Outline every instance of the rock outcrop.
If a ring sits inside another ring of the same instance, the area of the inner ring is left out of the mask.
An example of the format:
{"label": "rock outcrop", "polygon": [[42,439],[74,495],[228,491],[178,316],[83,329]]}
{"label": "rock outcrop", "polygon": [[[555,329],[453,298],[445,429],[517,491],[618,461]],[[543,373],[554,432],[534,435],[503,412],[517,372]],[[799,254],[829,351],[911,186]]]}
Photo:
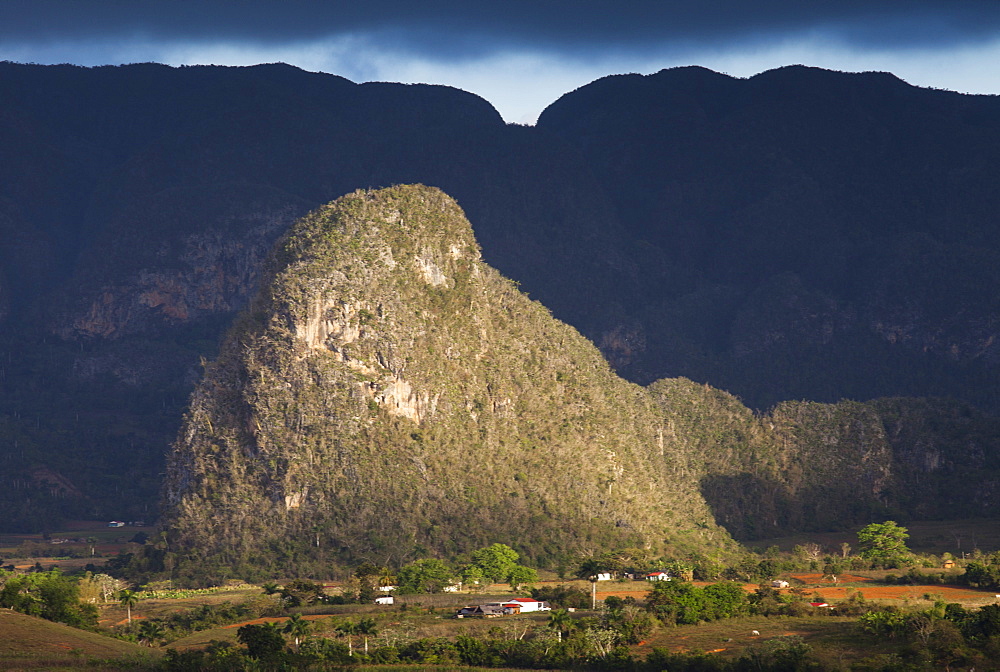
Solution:
{"label": "rock outcrop", "polygon": [[[662,422],[648,393],[614,375],[595,347],[483,262],[470,226],[453,200],[431,187],[410,186],[350,194],[302,219],[279,245],[259,296],[229,335],[218,361],[208,367],[169,461],[164,504],[173,547],[180,553],[244,569],[274,561],[276,549],[317,558],[328,552],[342,560],[377,555],[399,562],[421,552],[449,556],[497,541],[512,544],[543,564],[600,547],[637,546],[658,551],[725,546],[728,536],[714,524],[683,452],[662,442]],[[316,548],[314,528],[324,541]]]}

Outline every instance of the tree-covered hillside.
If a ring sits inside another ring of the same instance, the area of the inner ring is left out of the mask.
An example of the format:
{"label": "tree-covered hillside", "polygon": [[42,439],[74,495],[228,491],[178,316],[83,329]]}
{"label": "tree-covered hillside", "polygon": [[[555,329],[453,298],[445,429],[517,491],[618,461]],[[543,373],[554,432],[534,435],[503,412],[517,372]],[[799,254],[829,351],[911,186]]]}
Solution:
{"label": "tree-covered hillside", "polygon": [[372,557],[391,565],[428,554],[449,557],[498,541],[514,546],[538,563],[550,565],[578,553],[628,545],[681,553],[727,546],[728,534],[716,527],[685,455],[664,437],[656,407],[644,390],[615,376],[595,347],[483,262],[469,224],[455,202],[436,189],[412,186],[348,195],[300,220],[278,247],[261,294],[229,334],[218,361],[208,366],[169,460],[164,502],[173,564],[226,567],[235,572],[274,572],[289,557],[301,562]]}
{"label": "tree-covered hillside", "polygon": [[844,73],[791,65],[741,80],[698,67],[673,68],[649,75],[610,75],[565,95],[542,112],[537,126],[578,148],[605,191],[639,258],[644,280],[630,323],[628,348],[604,347],[623,376],[641,383],[681,374],[731,391],[762,411],[785,400],[831,401],[889,396],[952,396],[994,410],[1000,407],[998,329],[1000,274],[1000,197],[988,167],[1000,162],[1000,98],[916,88],[888,73]]}
{"label": "tree-covered hillside", "polygon": [[0,63],[0,292],[0,445],[10,447],[0,458],[0,520],[10,530],[42,531],[69,517],[155,520],[159,475],[204,358],[214,359],[222,335],[256,290],[261,264],[277,238],[308,211],[356,189],[418,181],[447,189],[472,216],[487,259],[580,329],[618,306],[634,284],[631,262],[616,246],[617,227],[600,192],[572,150],[525,127],[507,127],[486,100],[449,87],[354,82],[278,64],[245,68],[134,66],[90,68]]}
{"label": "tree-covered hillside", "polygon": [[[455,202],[438,190],[419,185],[348,195],[300,220],[277,246],[260,294],[229,334],[219,359],[207,367],[169,461],[164,504],[169,540],[153,564],[188,578],[273,575],[290,561],[322,573],[337,563],[373,558],[390,566],[430,555],[449,559],[496,541],[514,546],[539,565],[557,566],[583,554],[615,548],[643,548],[652,556],[680,557],[731,550],[731,540],[715,521],[743,540],[789,531],[843,529],[907,509],[929,516],[972,514],[994,510],[990,486],[997,474],[997,424],[966,406],[915,400],[837,403],[787,402],[760,416],[725,392],[684,379],[662,379],[645,390],[616,376],[593,345],[481,261],[470,226]],[[959,480],[966,484],[965,495],[952,490]]]}
{"label": "tree-covered hillside", "polygon": [[[695,67],[603,78],[555,101],[533,128],[506,124],[484,99],[447,87],[355,82],[279,64],[242,68],[145,65],[91,68],[0,63],[0,486],[0,524],[10,530],[43,532],[67,518],[154,519],[164,459],[205,361],[216,359],[222,336],[256,293],[269,249],[300,216],[353,190],[411,183],[434,185],[454,197],[470,218],[485,261],[597,345],[616,373],[639,385],[681,376],[732,394],[732,409],[710,419],[741,430],[716,432],[722,451],[761,460],[768,468],[727,465],[697,476],[710,502],[741,536],[776,528],[821,527],[886,508],[896,517],[992,511],[996,424],[978,411],[997,412],[1000,240],[995,168],[1000,158],[1000,99],[915,88],[885,73],[846,74],[801,67],[783,68],[743,80]],[[893,458],[888,477],[865,472],[866,497],[840,497],[843,484],[807,485],[843,470],[864,469],[863,451]],[[835,451],[851,436],[844,456],[794,457],[792,451]],[[684,431],[695,446],[716,434],[699,424]],[[968,496],[955,498],[955,483],[968,483]],[[775,454],[769,425],[782,437]],[[742,485],[760,496],[736,497]],[[959,401],[905,401],[905,396]]]}

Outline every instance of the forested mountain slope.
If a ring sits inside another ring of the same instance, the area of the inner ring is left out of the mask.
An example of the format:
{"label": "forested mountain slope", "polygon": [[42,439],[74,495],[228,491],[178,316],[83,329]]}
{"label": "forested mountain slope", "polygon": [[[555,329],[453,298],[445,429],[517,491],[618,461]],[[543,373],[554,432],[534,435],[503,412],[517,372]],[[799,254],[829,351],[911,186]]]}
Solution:
{"label": "forested mountain slope", "polygon": [[483,262],[469,224],[455,202],[434,188],[408,186],[348,195],[300,220],[280,244],[259,297],[236,324],[196,392],[168,465],[164,509],[176,563],[190,571],[275,572],[283,558],[340,560],[376,557],[392,565],[429,553],[451,557],[499,540],[517,546],[536,562],[550,565],[585,551],[630,546],[684,553],[725,547],[729,535],[716,527],[680,444],[665,442],[656,406],[643,389],[614,375],[595,347]]}
{"label": "forested mountain slope", "polygon": [[1000,403],[998,386],[1000,306],[1000,193],[991,174],[1000,159],[1000,98],[915,88],[887,73],[846,74],[793,65],[741,80],[700,68],[677,68],[650,75],[609,76],[567,94],[543,112],[537,126],[569,141],[583,153],[594,176],[604,188],[630,240],[642,251],[643,294],[633,319],[632,340],[643,345],[611,358],[623,376],[642,382],[683,374],[735,392],[759,409],[787,399],[867,399],[880,396],[954,396],[996,409]]}
{"label": "forested mountain slope", "polygon": [[718,522],[740,541],[782,536],[791,530],[810,531],[850,530],[870,522],[890,518],[961,518],[994,515],[1000,510],[1000,420],[963,403],[939,399],[886,398],[865,402],[843,401],[834,404],[800,401],[783,402],[765,414],[756,414],[727,392],[681,378],[660,380],[647,387],[662,411],[666,441],[691,457],[691,470],[698,474],[700,489]]}
{"label": "forested mountain slope", "polygon": [[355,189],[418,181],[448,189],[473,216],[488,259],[582,328],[615,307],[634,283],[634,266],[618,249],[616,226],[600,191],[582,171],[580,159],[562,143],[539,142],[533,129],[506,126],[488,103],[470,94],[445,87],[351,82],[286,66],[172,68],[151,64],[121,67],[27,66],[0,62],[0,358],[0,442],[11,447],[0,461],[0,518],[15,529],[43,529],[64,516],[154,520],[163,455],[173,439],[203,358],[214,358],[222,332],[255,291],[260,264],[277,237],[306,212]]}
{"label": "forested mountain slope", "polygon": [[166,542],[148,566],[190,580],[276,576],[289,561],[320,576],[339,564],[374,558],[393,566],[427,555],[450,558],[496,541],[513,545],[539,565],[554,567],[600,549],[637,548],[655,558],[732,551],[732,542],[716,521],[743,540],[798,530],[842,529],[903,511],[926,517],[996,512],[999,424],[965,406],[915,400],[828,403],[788,402],[761,416],[722,391],[684,379],[663,379],[645,390],[616,376],[593,345],[481,261],[471,227],[454,201],[438,190],[419,185],[355,192],[299,220],[277,247],[258,297],[230,330],[218,360],[207,367],[168,462],[164,499]]}
{"label": "forested mountain slope", "polygon": [[[418,182],[442,188],[467,212],[487,262],[595,343],[621,376],[641,384],[679,375],[729,391],[763,416],[793,408],[803,422],[820,422],[807,403],[883,397],[954,397],[954,402],[894,401],[906,429],[884,434],[901,466],[870,504],[909,516],[954,511],[949,481],[996,459],[992,421],[971,406],[995,413],[1000,404],[997,350],[1000,244],[995,168],[1000,158],[1000,103],[997,98],[918,89],[884,73],[846,74],[801,67],[782,68],[743,81],[695,67],[604,78],[562,97],[531,127],[507,126],[485,100],[447,87],[352,82],[279,64],[246,68],[134,66],[94,68],[0,64],[0,447],[0,519],[11,529],[47,530],[65,516],[155,520],[165,451],[175,436],[203,361],[216,358],[219,340],[258,287],[261,265],[273,243],[304,213],[356,189]],[[795,470],[777,469],[755,484],[787,512],[787,525],[817,525],[831,508],[808,512],[819,496],[793,486]],[[971,471],[978,488],[956,504],[964,511],[988,510],[994,487]],[[745,532],[766,523],[748,520],[749,504],[727,514]],[[724,480],[704,480],[706,492],[726,493]]]}

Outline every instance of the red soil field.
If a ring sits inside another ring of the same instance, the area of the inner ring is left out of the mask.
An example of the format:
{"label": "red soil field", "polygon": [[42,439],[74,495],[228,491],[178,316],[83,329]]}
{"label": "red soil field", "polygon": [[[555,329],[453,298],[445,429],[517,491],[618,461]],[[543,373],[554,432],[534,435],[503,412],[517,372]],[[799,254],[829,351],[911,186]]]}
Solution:
{"label": "red soil field", "polygon": [[[795,574],[791,577],[802,582],[806,585],[799,586],[807,596],[818,595],[826,602],[845,601],[848,597],[848,591],[861,593],[866,599],[883,600],[922,599],[924,595],[930,595],[934,599],[942,599],[948,602],[960,602],[978,605],[1000,602],[1000,598],[996,598],[996,591],[975,589],[946,585],[876,585],[871,578],[848,574],[839,575],[837,585],[828,580],[823,582],[823,575],[818,573],[811,574]],[[649,583],[636,582],[632,584],[616,584],[614,590],[597,590],[597,601],[603,601],[608,596],[640,598],[653,587]],[[757,585],[748,584],[743,587],[749,592],[756,590]],[[699,586],[709,585],[709,582],[693,582]],[[848,584],[868,584],[860,586],[844,586]],[[780,590],[787,593],[791,589]]]}

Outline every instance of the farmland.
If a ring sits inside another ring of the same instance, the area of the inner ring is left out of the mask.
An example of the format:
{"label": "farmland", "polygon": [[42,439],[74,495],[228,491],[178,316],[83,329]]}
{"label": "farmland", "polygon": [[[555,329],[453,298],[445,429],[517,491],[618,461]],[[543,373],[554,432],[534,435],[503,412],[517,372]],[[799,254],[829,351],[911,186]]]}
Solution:
{"label": "farmland", "polygon": [[96,671],[122,669],[119,665],[122,661],[154,661],[163,654],[159,651],[141,647],[136,644],[5,610],[0,611],[0,670],[13,670],[32,669],[60,672],[64,670],[78,670],[82,663],[87,663],[88,669]]}
{"label": "farmland", "polygon": [[[164,584],[139,591],[129,627],[126,608],[113,599],[98,603],[98,626],[103,632],[135,640],[147,646],[69,628],[10,612],[3,612],[0,670],[27,669],[74,669],[84,662],[94,669],[118,669],[126,664],[136,669],[157,667],[157,659],[167,651],[195,652],[222,642],[239,647],[237,633],[242,626],[272,623],[282,630],[296,613],[307,623],[309,636],[362,651],[366,638],[369,648],[400,651],[418,642],[453,642],[462,637],[485,641],[541,641],[553,635],[547,614],[524,614],[489,620],[451,618],[461,606],[512,598],[510,586],[495,584],[475,593],[464,592],[397,596],[394,606],[366,604],[313,604],[290,608],[260,585],[232,582],[227,586],[198,590],[168,589]],[[908,613],[925,612],[940,604],[955,603],[969,610],[997,603],[995,592],[958,585],[961,566],[946,571],[936,568],[912,569],[905,577],[891,577],[901,570],[843,570],[836,578],[818,571],[782,573],[789,586],[776,592],[796,607],[775,615],[745,615],[678,626],[655,624],[626,649],[638,661],[658,651],[679,654],[706,653],[722,659],[735,659],[774,645],[808,647],[813,658],[829,669],[840,669],[873,656],[894,656],[906,643],[861,636],[858,624],[858,604],[866,608],[897,607]],[[55,566],[69,571],[93,562],[98,567],[115,552],[137,547],[131,540],[139,530],[79,524],[73,529],[50,535],[54,539],[68,538],[77,540],[55,544],[43,538],[3,538],[0,553],[5,563],[24,569]],[[597,581],[595,594],[599,604],[611,597],[641,606],[654,584],[646,580]],[[989,530],[963,529],[960,522],[951,528],[914,525],[916,539],[925,541],[945,533],[988,540]],[[567,585],[590,597],[591,582],[561,579],[543,570],[534,586],[544,590]],[[569,616],[577,628],[591,628],[605,620],[608,612],[579,609]],[[167,630],[160,639],[145,642],[137,633],[145,621],[164,624]],[[371,636],[344,635],[344,627],[361,619],[371,619]],[[46,551],[53,547],[67,555],[12,555],[21,550]],[[325,582],[325,593],[338,596],[342,587],[341,582]],[[832,552],[842,537],[832,537],[823,544]],[[759,586],[745,583],[743,590],[751,596]],[[691,584],[703,588],[711,582],[696,581]],[[831,607],[813,607],[809,603],[828,603]],[[808,540],[794,539],[789,549]]]}

